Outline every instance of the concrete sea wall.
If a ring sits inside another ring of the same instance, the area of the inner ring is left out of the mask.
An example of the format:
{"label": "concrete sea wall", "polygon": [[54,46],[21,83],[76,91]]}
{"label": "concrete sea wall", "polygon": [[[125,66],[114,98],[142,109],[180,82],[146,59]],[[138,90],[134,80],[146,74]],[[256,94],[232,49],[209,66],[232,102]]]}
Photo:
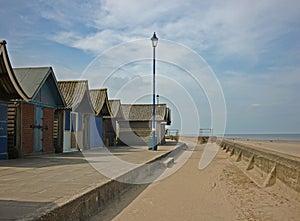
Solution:
{"label": "concrete sea wall", "polygon": [[265,187],[273,185],[278,181],[279,181],[288,187],[300,193],[300,160],[299,158],[263,149],[249,145],[239,143],[229,140],[224,139],[217,142],[223,150],[229,154],[231,160],[247,174],[258,186]]}

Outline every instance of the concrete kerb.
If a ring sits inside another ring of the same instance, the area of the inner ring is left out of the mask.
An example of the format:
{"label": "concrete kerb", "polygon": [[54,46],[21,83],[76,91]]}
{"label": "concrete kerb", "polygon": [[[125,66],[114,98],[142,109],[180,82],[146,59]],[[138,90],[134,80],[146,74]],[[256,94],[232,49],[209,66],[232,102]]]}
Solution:
{"label": "concrete kerb", "polygon": [[273,185],[278,181],[279,181],[288,187],[294,190],[298,193],[300,193],[300,162],[299,158],[283,154],[268,150],[262,149],[249,145],[242,144],[224,139],[218,144],[227,152],[231,151],[230,152],[230,160],[234,155],[236,159],[232,161],[241,168],[245,174],[249,176],[258,186],[263,187],[267,187]]}
{"label": "concrete kerb", "polygon": [[166,169],[161,162],[170,157],[176,157],[180,152],[186,148],[186,143],[178,143],[174,149],[169,151],[146,162],[140,166],[121,175],[115,179],[111,179],[82,190],[82,192],[71,197],[63,198],[37,210],[33,213],[21,219],[26,221],[33,220],[84,220],[97,212],[101,211],[113,200],[118,198],[124,192],[132,186],[131,181],[138,183],[139,180],[150,178],[153,179],[153,176],[158,177]]}

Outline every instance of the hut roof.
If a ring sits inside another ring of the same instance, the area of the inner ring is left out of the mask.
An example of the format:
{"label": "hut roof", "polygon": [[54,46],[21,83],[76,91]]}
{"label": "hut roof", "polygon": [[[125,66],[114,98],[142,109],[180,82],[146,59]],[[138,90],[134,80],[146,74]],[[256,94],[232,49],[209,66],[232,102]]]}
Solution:
{"label": "hut roof", "polygon": [[20,99],[27,101],[29,100],[29,97],[28,97],[19,83],[11,66],[11,65],[7,51],[6,46],[6,41],[2,40],[1,42],[0,40],[0,98],[1,100]]}
{"label": "hut roof", "polygon": [[37,100],[41,99],[37,97],[43,86],[47,81],[48,83],[47,87],[51,87],[45,92],[47,93],[51,92],[51,93],[55,98],[55,106],[64,107],[66,106],[65,101],[58,87],[56,78],[54,73],[52,67],[30,67],[26,68],[14,68],[15,75],[18,81],[22,87],[24,91],[31,101],[32,100]]}
{"label": "hut roof", "polygon": [[121,101],[119,100],[109,100],[110,107],[111,109],[112,117],[115,118],[121,119],[124,118],[123,112],[122,110]]}
{"label": "hut roof", "polygon": [[86,80],[74,80],[72,81],[58,81],[58,85],[64,98],[66,102],[66,108],[76,110],[81,104],[85,103],[85,106],[88,105],[89,107],[84,107],[88,110],[92,109],[94,113],[94,111],[90,98],[88,91],[88,81]]}
{"label": "hut roof", "polygon": [[17,79],[20,84],[29,98],[31,99],[36,95],[38,90],[42,85],[49,74],[50,70],[49,71],[50,67],[40,67],[36,68],[14,68],[14,71]]}
{"label": "hut roof", "polygon": [[[152,119],[152,104],[122,104],[122,108],[125,119],[125,120],[132,121],[151,121]],[[169,109],[166,104],[160,104],[156,105],[156,121],[164,121],[168,123],[169,125],[170,121],[170,113]]]}
{"label": "hut roof", "polygon": [[89,90],[90,97],[95,111],[96,115],[107,116],[112,116],[110,106],[108,100],[107,89],[105,88],[103,89],[95,89]]}

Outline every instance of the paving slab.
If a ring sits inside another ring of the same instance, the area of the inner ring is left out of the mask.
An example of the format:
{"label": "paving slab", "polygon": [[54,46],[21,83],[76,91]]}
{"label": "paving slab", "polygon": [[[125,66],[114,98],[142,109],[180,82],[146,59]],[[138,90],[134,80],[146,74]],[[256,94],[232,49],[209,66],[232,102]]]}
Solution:
{"label": "paving slab", "polygon": [[101,148],[84,152],[78,152],[29,156],[22,158],[11,160],[0,161],[0,220],[29,220],[39,213],[42,214],[53,208],[61,206],[88,191],[105,184],[111,179],[100,173],[97,167],[109,169],[122,172],[116,173],[117,177],[135,168],[130,166],[122,170],[116,165],[114,169],[110,161],[112,157],[120,162],[125,162],[129,165],[142,165],[148,163],[164,156],[176,149],[180,144],[171,142],[159,147],[158,151],[152,151],[145,147],[134,148],[130,147],[123,147]]}

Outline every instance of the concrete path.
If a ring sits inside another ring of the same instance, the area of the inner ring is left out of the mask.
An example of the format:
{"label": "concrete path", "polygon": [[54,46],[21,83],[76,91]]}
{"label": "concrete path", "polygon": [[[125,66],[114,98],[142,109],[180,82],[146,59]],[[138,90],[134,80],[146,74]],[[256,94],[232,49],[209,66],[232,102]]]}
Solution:
{"label": "concrete path", "polygon": [[[294,200],[290,193],[284,193],[280,186],[276,185],[270,188],[262,189],[258,187],[238,168],[228,160],[229,156],[222,151],[219,151],[215,158],[205,169],[201,170],[198,167],[205,145],[198,145],[191,155],[182,154],[175,162],[174,166],[186,156],[188,159],[182,167],[172,175],[162,180],[156,182],[141,190],[139,195],[135,195],[134,191],[123,195],[119,201],[112,205],[110,209],[93,217],[91,221],[104,220],[141,220],[145,221],[160,220],[248,220],[299,220],[300,214],[300,202]],[[189,139],[183,142],[189,143]],[[113,211],[121,211],[116,214]],[[121,204],[122,208],[118,208]]]}
{"label": "concrete path", "polygon": [[[0,220],[14,220],[21,219],[30,220],[48,212],[55,208],[59,207],[74,199],[82,194],[106,183],[109,179],[95,169],[93,163],[97,162],[96,165],[102,165],[111,166],[110,161],[112,156],[131,165],[140,165],[154,160],[170,152],[176,147],[176,143],[169,143],[168,145],[160,146],[158,151],[149,151],[147,147],[135,148],[124,147],[112,148],[108,151],[104,149],[93,151],[85,152],[84,155],[80,152],[40,155],[5,161],[0,161]],[[129,167],[114,175],[120,175],[135,167]],[[112,170],[118,170],[118,168],[112,168]]]}

